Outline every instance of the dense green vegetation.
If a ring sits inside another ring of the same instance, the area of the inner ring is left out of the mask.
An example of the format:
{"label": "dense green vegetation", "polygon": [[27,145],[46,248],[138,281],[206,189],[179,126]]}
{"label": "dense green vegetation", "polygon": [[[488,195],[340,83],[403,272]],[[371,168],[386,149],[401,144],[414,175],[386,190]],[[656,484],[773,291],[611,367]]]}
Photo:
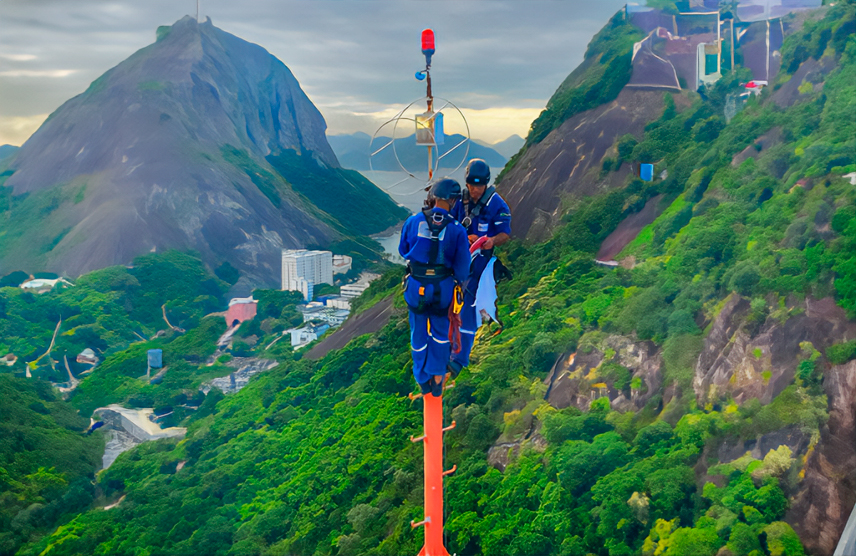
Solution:
{"label": "dense green vegetation", "polygon": [[[271,341],[285,330],[301,323],[302,317],[295,307],[303,301],[300,293],[257,289],[253,294],[258,301],[258,318],[246,322],[237,332],[232,352],[218,354],[215,343],[227,328],[222,314],[205,315],[224,309],[226,284],[209,274],[196,256],[174,252],[138,257],[131,268],[112,267],[83,276],[72,286],[57,285],[53,292],[35,295],[12,286],[0,289],[1,336],[0,352],[16,355],[18,360],[6,371],[22,376],[27,367],[33,376],[56,382],[67,382],[69,370],[81,380],[70,402],[84,415],[89,416],[94,409],[113,403],[123,403],[130,407],[150,407],[175,410],[170,422],[180,422],[190,411],[183,404],[198,405],[204,397],[197,389],[203,382],[233,372],[228,365],[231,353],[242,355],[264,335]],[[146,379],[148,349],[162,349],[165,374],[156,384]],[[93,372],[89,365],[76,362],[76,356],[86,348],[93,349],[100,362]],[[59,329],[50,356],[39,357],[47,352],[59,322]],[[165,311],[171,325],[182,330],[171,329],[163,318]],[[14,273],[8,276],[14,283],[19,276]]]}
{"label": "dense green vegetation", "polygon": [[394,203],[389,196],[356,171],[338,168],[327,168],[320,165],[314,160],[300,155],[293,151],[287,150],[275,155],[268,155],[267,160],[291,185],[300,194],[332,216],[351,233],[360,236],[371,235],[382,231],[398,223],[408,215],[408,210]]}
{"label": "dense green vegetation", "polygon": [[266,159],[270,166],[264,167],[253,159],[247,151],[227,145],[221,149],[221,155],[226,162],[245,172],[262,194],[278,209],[283,202],[283,196],[293,192],[315,210],[318,217],[342,234],[342,238],[328,245],[306,245],[309,249],[319,248],[354,257],[354,270],[362,270],[383,260],[381,246],[367,236],[381,232],[401,221],[408,215],[408,210],[397,204],[385,193],[356,171],[323,166],[313,159],[290,150],[270,155]]}
{"label": "dense green vegetation", "polygon": [[19,379],[6,374],[0,374],[0,496],[0,554],[14,554],[21,544],[38,538],[88,508],[94,496],[94,471],[100,461],[104,443],[100,435],[86,436],[82,434],[89,425],[89,420],[80,416],[69,406],[60,400],[48,382]]}
{"label": "dense green vegetation", "polygon": [[[164,309],[173,326],[189,329],[198,325],[204,314],[221,309],[226,285],[206,271],[198,258],[176,252],[138,257],[131,268],[111,267],[82,276],[73,287],[58,284],[52,293],[37,294],[10,287],[0,288],[0,352],[14,354],[19,360],[9,371],[23,373],[25,365],[29,364],[33,375],[56,381],[66,381],[65,361],[75,375],[87,369],[76,362],[77,355],[85,348],[91,348],[101,360],[135,342],[151,337],[160,329],[169,329],[163,319]],[[60,327],[50,357],[38,358],[46,352],[59,322]]]}
{"label": "dense green vegetation", "polygon": [[[165,441],[144,446],[122,456],[97,482],[105,497],[127,496],[117,509],[84,513],[23,554],[131,554],[145,546],[164,554],[396,554],[417,552],[421,539],[407,524],[421,515],[421,450],[406,439],[421,427],[420,407],[403,397],[410,388],[407,323],[400,316],[375,338],[364,337],[319,362],[288,361],[259,377],[243,391],[192,417],[188,436],[183,442]],[[629,554],[641,547],[675,545],[670,554],[712,554],[723,544],[756,543],[765,530],[769,541],[793,542],[795,534],[781,519],[787,503],[783,489],[792,488],[799,464],[786,453],[755,461],[750,458],[710,471],[725,478],[727,487],[696,492],[694,468],[705,445],[751,425],[756,408],[691,413],[675,424],[610,411],[607,398],[598,399],[587,414],[572,408],[556,412],[543,401],[544,387],[538,378],[544,368],[500,367],[495,355],[487,356],[445,399],[458,427],[447,435],[447,460],[458,462],[458,471],[448,481],[450,548],[460,553],[509,554]],[[499,434],[512,439],[526,429],[535,414],[550,445],[543,454],[526,448],[503,473],[486,464],[484,451]],[[528,338],[526,327],[517,326],[503,343]],[[705,538],[712,551],[697,553],[696,538]],[[785,554],[802,554],[798,541]]]}
{"label": "dense green vegetation", "polygon": [[[836,67],[784,109],[772,102],[773,89],[753,100],[727,125],[722,115],[725,99],[742,75],[732,75],[678,109],[669,94],[662,117],[648,125],[643,137],[619,140],[619,157],[650,162],[669,177],[649,183],[631,178],[624,188],[576,202],[551,240],[531,247],[513,241],[503,252],[516,277],[500,287],[505,329],[500,336],[479,338],[471,365],[444,397],[447,419],[458,425],[446,435],[446,460],[458,468],[447,480],[447,544],[451,553],[497,555],[799,556],[806,552],[785,516],[791,498],[801,487],[806,458],[783,445],[765,454],[720,461],[718,447],[780,431],[798,431],[815,446],[828,415],[823,383],[825,370],[856,357],[852,340],[828,347],[801,344],[794,378],[766,405],[753,398],[739,403],[726,392],[699,406],[693,387],[694,367],[710,325],[731,295],[745,296],[751,308],[738,325],[750,338],[795,316],[804,297],[831,297],[854,318],[856,301],[856,191],[842,175],[856,170],[856,82],[856,41],[848,26],[855,20],[853,4],[840,4],[806,27],[796,40],[817,45],[829,34],[821,55],[835,59]],[[97,507],[126,496],[114,509],[75,510],[10,539],[27,542],[20,554],[396,555],[417,553],[423,532],[409,528],[410,519],[422,519],[422,449],[407,439],[421,431],[421,404],[405,398],[413,389],[407,320],[401,307],[380,334],[361,337],[318,361],[303,360],[279,334],[295,320],[293,293],[257,291],[259,318],[241,325],[234,348],[207,368],[223,319],[204,317],[220,282],[204,274],[191,257],[168,254],[166,276],[154,271],[156,258],[86,276],[70,289],[28,298],[16,289],[0,289],[4,310],[16,324],[2,331],[28,330],[7,342],[28,361],[46,349],[59,314],[93,328],[106,358],[69,401],[84,412],[109,401],[174,407],[192,397],[203,404],[174,417],[189,429],[186,439],[148,443],[120,456],[112,467],[98,476],[89,497]],[[598,267],[592,259],[603,239],[625,218],[658,194],[664,211],[619,257],[635,257],[633,269]],[[206,373],[227,372],[223,366],[237,351],[279,361],[235,395],[194,393]],[[576,352],[579,357],[602,354],[598,365],[573,372],[586,401],[558,410],[546,401],[546,378],[557,360]],[[615,340],[650,341],[662,361],[663,387],[653,392],[642,374],[631,371]],[[160,346],[171,368],[160,386],[138,381],[146,348]],[[399,290],[400,271],[392,271],[374,284],[354,306],[357,311]],[[188,332],[137,342],[129,336],[137,329],[146,338],[164,326],[159,308],[166,302],[170,320]],[[57,474],[91,472],[40,452],[38,465]],[[27,520],[23,503],[8,512],[10,522]],[[645,395],[640,407],[609,402]],[[779,139],[755,147],[766,133]],[[33,369],[48,376],[48,362]],[[21,316],[36,309],[33,324]],[[80,345],[53,348],[74,353]],[[782,57],[795,48],[790,38]]]}

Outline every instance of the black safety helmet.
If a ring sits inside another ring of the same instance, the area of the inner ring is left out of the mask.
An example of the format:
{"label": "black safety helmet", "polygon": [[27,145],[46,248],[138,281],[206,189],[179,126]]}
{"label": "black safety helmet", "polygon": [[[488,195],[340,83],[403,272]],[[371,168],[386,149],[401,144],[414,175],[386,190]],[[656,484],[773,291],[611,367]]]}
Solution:
{"label": "black safety helmet", "polygon": [[490,169],[487,163],[481,159],[473,159],[469,161],[466,170],[466,183],[468,184],[480,186],[486,186],[490,180]]}
{"label": "black safety helmet", "polygon": [[445,177],[439,179],[432,184],[430,191],[430,196],[436,199],[448,200],[461,199],[462,191],[460,184],[452,178]]}

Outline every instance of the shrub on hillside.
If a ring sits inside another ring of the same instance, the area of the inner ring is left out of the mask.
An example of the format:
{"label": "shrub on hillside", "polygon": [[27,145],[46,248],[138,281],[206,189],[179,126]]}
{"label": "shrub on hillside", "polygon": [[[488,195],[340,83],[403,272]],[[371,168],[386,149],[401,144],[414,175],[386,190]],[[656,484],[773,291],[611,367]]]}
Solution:
{"label": "shrub on hillside", "polygon": [[833,345],[828,347],[826,351],[827,359],[834,365],[840,365],[848,362],[856,358],[856,340]]}

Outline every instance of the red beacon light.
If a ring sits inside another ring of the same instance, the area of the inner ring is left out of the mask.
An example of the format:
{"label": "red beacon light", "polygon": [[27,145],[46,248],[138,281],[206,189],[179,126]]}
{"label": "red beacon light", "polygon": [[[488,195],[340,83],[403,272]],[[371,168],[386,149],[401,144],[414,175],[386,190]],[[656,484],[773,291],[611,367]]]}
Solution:
{"label": "red beacon light", "polygon": [[431,62],[431,58],[435,51],[435,38],[433,30],[429,28],[422,31],[421,40],[422,52],[426,57],[426,65],[430,66]]}
{"label": "red beacon light", "polygon": [[427,51],[434,52],[435,48],[435,38],[433,30],[429,28],[422,31],[421,40],[422,38],[422,50],[424,54]]}

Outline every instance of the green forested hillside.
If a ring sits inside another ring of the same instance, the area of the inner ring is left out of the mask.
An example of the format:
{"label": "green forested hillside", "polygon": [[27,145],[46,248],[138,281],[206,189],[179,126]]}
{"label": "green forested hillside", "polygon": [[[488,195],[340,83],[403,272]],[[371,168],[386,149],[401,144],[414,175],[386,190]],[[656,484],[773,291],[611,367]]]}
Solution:
{"label": "green forested hillside", "polygon": [[85,437],[82,433],[89,427],[89,420],[78,415],[73,409],[60,400],[47,382],[19,379],[6,374],[0,374],[0,485],[0,554],[13,554],[21,544],[53,531],[57,525],[69,520],[76,514],[87,509],[94,496],[93,475],[103,453],[104,441],[99,435]]}
{"label": "green forested hillside", "polygon": [[[853,323],[856,307],[856,189],[843,175],[856,171],[856,47],[853,3],[840,3],[785,42],[780,79],[726,124],[722,109],[741,75],[728,77],[711,90],[674,101],[668,93],[665,113],[638,138],[624,137],[616,147],[620,157],[651,162],[668,177],[649,183],[631,179],[625,188],[582,200],[570,209],[553,239],[533,247],[514,242],[504,253],[516,277],[499,288],[506,328],[499,336],[480,336],[473,362],[444,397],[447,417],[458,425],[446,435],[446,466],[458,465],[446,482],[447,543],[450,553],[500,555],[796,556],[817,545],[804,514],[788,514],[803,492],[814,454],[824,450],[831,416],[828,384],[838,368],[856,357],[856,347],[846,333],[812,335],[804,321],[810,300],[833,299],[820,319],[843,309]],[[379,335],[364,336],[315,363],[292,355],[284,342],[268,347],[290,312],[265,309],[265,319],[240,331],[254,355],[276,358],[280,364],[226,399],[212,395],[186,419],[187,438],[146,444],[122,455],[96,481],[96,506],[126,496],[115,509],[83,511],[48,536],[25,545],[20,554],[400,555],[417,553],[423,533],[408,524],[422,518],[422,449],[407,439],[421,431],[421,404],[405,397],[413,389],[406,317],[394,285],[398,310]],[[656,196],[663,212],[619,257],[628,268],[606,269],[592,262],[602,240],[624,219]],[[717,388],[710,388],[697,362],[705,344],[715,348],[722,328],[729,353],[748,362]],[[187,320],[188,334],[213,353],[205,320]],[[571,403],[550,403],[563,378],[551,375],[554,368],[569,376]],[[817,68],[794,88],[790,79],[805,63]],[[740,302],[747,307],[724,326],[724,314]],[[791,351],[781,331],[804,339]],[[754,456],[751,448],[765,439],[772,448]],[[847,486],[852,468],[832,480]],[[85,409],[93,403],[74,396],[70,402]],[[793,451],[784,439],[801,438]],[[396,284],[392,273],[381,283]]]}

